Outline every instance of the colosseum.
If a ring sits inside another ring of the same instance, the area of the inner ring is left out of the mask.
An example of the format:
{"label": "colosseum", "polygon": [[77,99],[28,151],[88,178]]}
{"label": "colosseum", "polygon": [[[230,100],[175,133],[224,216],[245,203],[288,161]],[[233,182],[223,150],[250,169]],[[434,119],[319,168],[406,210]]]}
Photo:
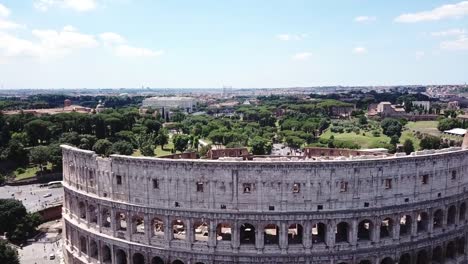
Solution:
{"label": "colosseum", "polygon": [[244,160],[229,158],[215,160],[132,157],[116,155],[101,157],[92,152],[62,145],[65,195],[63,211],[64,225],[64,250],[66,263],[159,264],[268,263],[386,264],[468,263],[467,253],[468,149],[465,144],[460,148],[416,152],[409,155],[325,157],[293,159],[267,157]]}

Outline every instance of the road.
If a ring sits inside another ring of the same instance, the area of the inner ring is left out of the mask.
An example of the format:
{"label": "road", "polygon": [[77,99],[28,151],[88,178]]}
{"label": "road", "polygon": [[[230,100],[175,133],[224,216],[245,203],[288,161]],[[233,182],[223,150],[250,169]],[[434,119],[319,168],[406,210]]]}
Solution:
{"label": "road", "polygon": [[[40,188],[38,184],[33,185],[17,186],[4,186],[0,187],[0,199],[14,198],[23,202],[24,205],[29,212],[35,212],[51,205],[58,204],[62,202],[63,198],[63,188],[54,188],[50,189],[46,187]],[[52,196],[45,198],[43,196],[50,193]]]}
{"label": "road", "polygon": [[[49,243],[40,243],[36,242],[25,246],[21,249],[18,249],[21,264],[57,264],[61,263],[62,257],[62,240],[58,240],[57,242]],[[56,258],[51,261],[50,256],[52,253]]]}

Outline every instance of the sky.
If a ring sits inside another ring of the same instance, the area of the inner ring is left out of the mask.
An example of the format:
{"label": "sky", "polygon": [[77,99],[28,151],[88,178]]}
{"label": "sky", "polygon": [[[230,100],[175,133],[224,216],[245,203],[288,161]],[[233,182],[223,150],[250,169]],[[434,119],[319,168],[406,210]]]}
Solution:
{"label": "sky", "polygon": [[127,88],[151,87],[156,88],[220,88],[227,85],[236,88],[257,88],[300,87],[339,85],[348,86],[365,85],[444,84],[463,84],[468,81],[468,1],[412,0],[235,0],[184,0],[0,0],[0,89],[37,88]]}

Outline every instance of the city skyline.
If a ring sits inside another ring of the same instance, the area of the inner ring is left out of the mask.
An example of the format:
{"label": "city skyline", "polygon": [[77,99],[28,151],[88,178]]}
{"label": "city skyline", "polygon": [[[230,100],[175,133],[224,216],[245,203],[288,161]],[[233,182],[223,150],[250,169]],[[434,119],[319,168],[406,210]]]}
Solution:
{"label": "city skyline", "polygon": [[177,1],[93,0],[30,0],[24,1],[0,0],[0,86],[6,89],[25,88],[112,88],[145,86],[167,88],[191,87],[195,88],[228,86],[254,88],[340,85],[461,84],[466,82],[465,70],[468,65],[468,36],[467,31],[468,1],[392,1],[391,5],[382,1],[280,1],[241,1],[231,2],[199,1],[192,3]]}

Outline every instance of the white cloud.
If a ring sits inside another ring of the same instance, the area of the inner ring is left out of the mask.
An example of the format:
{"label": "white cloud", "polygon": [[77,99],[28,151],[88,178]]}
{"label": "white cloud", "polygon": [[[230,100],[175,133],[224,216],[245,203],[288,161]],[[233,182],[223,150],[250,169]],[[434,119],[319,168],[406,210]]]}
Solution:
{"label": "white cloud", "polygon": [[95,9],[97,5],[97,0],[36,0],[34,3],[34,7],[42,11],[47,11],[49,8],[57,6],[63,8],[67,8],[72,9],[79,12],[89,11]]}
{"label": "white cloud", "polygon": [[367,49],[364,47],[356,47],[353,49],[353,53],[358,54],[362,54],[367,53]]}
{"label": "white cloud", "polygon": [[12,22],[12,21],[0,19],[0,30],[6,30],[13,29],[22,28],[25,26]]}
{"label": "white cloud", "polygon": [[449,29],[444,31],[434,32],[431,33],[431,36],[438,37],[458,36],[465,35],[466,31],[463,29],[453,28],[455,29]]}
{"label": "white cloud", "polygon": [[354,21],[360,23],[366,23],[375,21],[377,18],[374,16],[359,16],[354,18]]}
{"label": "white cloud", "polygon": [[454,40],[451,40],[445,41],[440,44],[440,48],[446,50],[458,51],[463,50],[468,50],[468,37],[464,35],[463,35]]}
{"label": "white cloud", "polygon": [[292,58],[293,60],[304,61],[309,59],[312,55],[312,53],[308,52],[301,52],[303,53],[298,53],[292,56]]}
{"label": "white cloud", "polygon": [[0,55],[11,57],[38,57],[42,58],[61,57],[76,50],[88,48],[93,48],[99,45],[94,36],[77,32],[75,28],[68,26],[61,31],[49,30],[34,30],[30,33],[36,38],[34,41],[19,38],[11,34],[5,33],[0,33]]}
{"label": "white cloud", "polygon": [[117,56],[122,57],[134,58],[139,57],[156,57],[162,55],[164,52],[161,50],[155,51],[150,49],[144,48],[133,47],[128,45],[120,45],[116,47],[115,47],[114,51]]}
{"label": "white cloud", "polygon": [[276,38],[283,41],[298,40],[303,40],[303,39],[308,37],[308,35],[304,33],[300,34],[280,34],[276,35]]}
{"label": "white cloud", "polygon": [[0,17],[8,17],[10,14],[11,13],[9,9],[5,6],[0,3]]}
{"label": "white cloud", "polygon": [[416,51],[415,54],[415,56],[417,60],[421,59],[425,56],[425,52],[423,51]]}
{"label": "white cloud", "polygon": [[403,14],[394,19],[396,22],[405,23],[413,23],[427,21],[435,21],[444,19],[449,18],[460,18],[464,16],[468,15],[468,1],[464,1],[454,4],[449,4],[438,7],[428,11],[424,11],[416,13],[411,13]]}
{"label": "white cloud", "polygon": [[100,39],[106,44],[110,44],[108,45],[115,44],[121,44],[126,42],[125,38],[120,35],[116,33],[110,32],[106,32],[99,35]]}

